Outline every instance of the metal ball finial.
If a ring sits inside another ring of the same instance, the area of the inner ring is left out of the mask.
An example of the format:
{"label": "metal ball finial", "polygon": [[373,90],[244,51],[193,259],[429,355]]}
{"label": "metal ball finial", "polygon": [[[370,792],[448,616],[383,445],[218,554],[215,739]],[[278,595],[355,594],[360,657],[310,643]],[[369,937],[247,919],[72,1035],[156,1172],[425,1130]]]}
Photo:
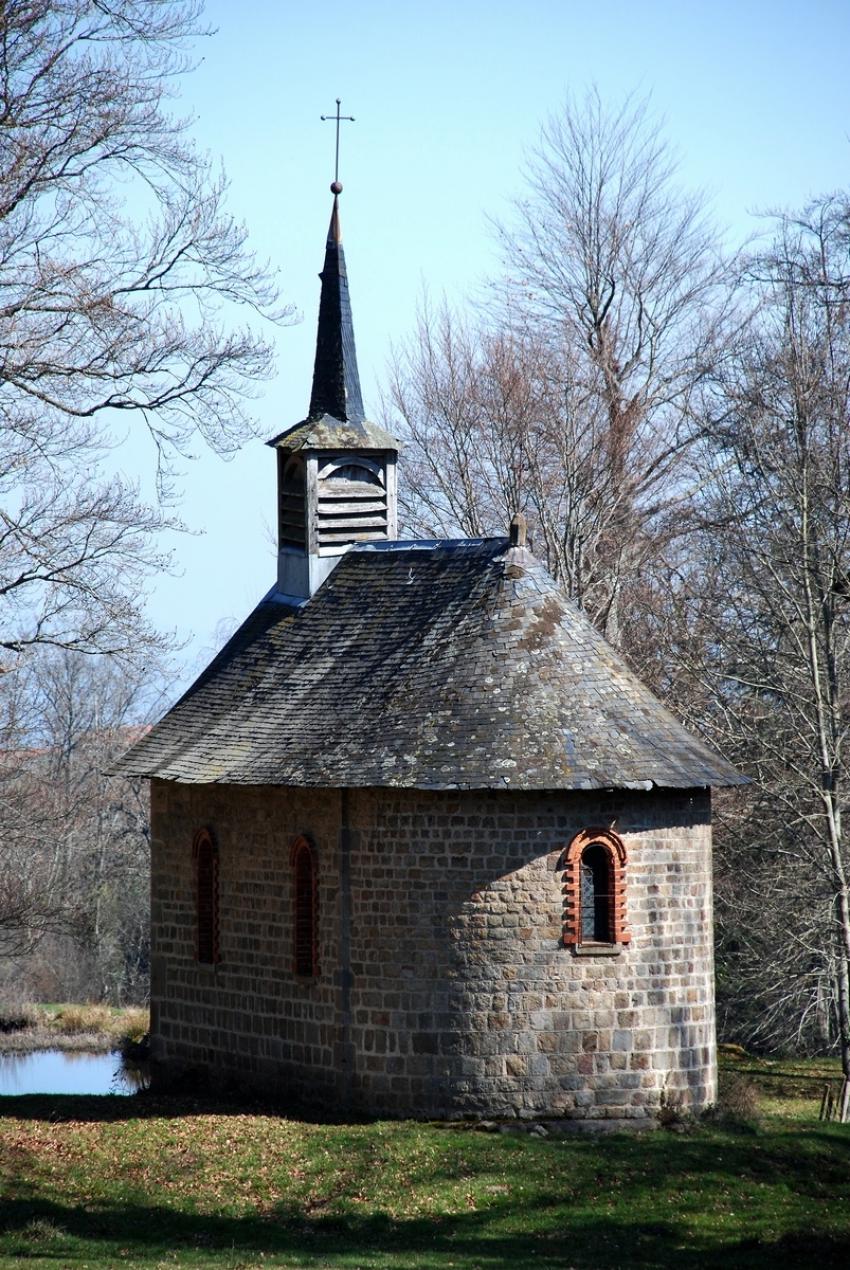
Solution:
{"label": "metal ball finial", "polygon": [[343,186],[341,182],[337,180],[335,180],[331,183],[330,188],[331,192],[335,195],[339,195],[343,191]]}

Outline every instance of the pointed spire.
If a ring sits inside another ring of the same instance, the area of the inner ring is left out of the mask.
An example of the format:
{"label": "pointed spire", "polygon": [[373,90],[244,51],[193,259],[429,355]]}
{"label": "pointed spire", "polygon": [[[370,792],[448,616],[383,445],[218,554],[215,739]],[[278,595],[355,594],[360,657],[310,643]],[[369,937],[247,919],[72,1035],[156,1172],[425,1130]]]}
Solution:
{"label": "pointed spire", "polygon": [[358,422],[365,419],[357,363],[347,275],[339,219],[338,196],[343,186],[336,180],[331,187],[334,199],[326,247],[324,267],[320,276],[322,284],[319,312],[316,352],[311,398],[308,419],[314,421],[328,415],[343,422]]}

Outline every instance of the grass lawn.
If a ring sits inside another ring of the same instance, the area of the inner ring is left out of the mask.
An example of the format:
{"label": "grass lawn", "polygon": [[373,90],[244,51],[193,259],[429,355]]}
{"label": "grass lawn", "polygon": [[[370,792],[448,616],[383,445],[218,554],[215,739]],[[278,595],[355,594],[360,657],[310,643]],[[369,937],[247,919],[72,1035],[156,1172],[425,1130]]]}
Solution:
{"label": "grass lawn", "polygon": [[188,1099],[48,1097],[0,1098],[0,1263],[50,1266],[409,1267],[421,1270],[553,1267],[604,1270],[633,1266],[704,1270],[755,1267],[776,1269],[850,1267],[850,1126],[821,1125],[816,1118],[823,1077],[837,1074],[834,1064],[764,1063],[741,1059],[734,1064],[764,1089],[766,1112],[757,1128],[711,1125],[595,1139],[499,1135],[458,1127],[405,1123],[323,1124]]}

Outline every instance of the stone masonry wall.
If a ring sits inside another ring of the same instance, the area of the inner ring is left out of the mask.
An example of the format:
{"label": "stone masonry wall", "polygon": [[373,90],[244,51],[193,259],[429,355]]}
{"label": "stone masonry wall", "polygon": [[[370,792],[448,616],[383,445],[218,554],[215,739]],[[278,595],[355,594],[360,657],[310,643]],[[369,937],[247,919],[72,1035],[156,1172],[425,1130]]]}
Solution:
{"label": "stone masonry wall", "polygon": [[[166,1074],[193,1067],[264,1085],[277,1093],[310,1096],[385,1115],[639,1118],[651,1113],[664,1098],[702,1106],[715,1092],[709,800],[704,791],[594,794],[370,790],[330,791],[181,786],[155,782],[153,794],[153,1001],[156,1058]],[[563,851],[576,831],[589,827],[612,826],[627,845],[627,920],[632,942],[613,955],[584,955],[562,945]],[[301,832],[311,837],[318,850],[319,973],[314,981],[296,980],[292,958],[289,844]],[[220,965],[203,967],[194,961],[191,837],[204,824],[212,829],[220,848]]]}
{"label": "stone masonry wall", "polygon": [[[223,1083],[257,1083],[272,1093],[337,1097],[338,993],[337,930],[339,793],[183,785],[153,781],[152,786],[151,1000],[153,1056],[161,1081],[181,1076],[212,1075]],[[315,980],[300,980],[294,972],[292,871],[288,860],[291,841],[305,831],[314,839],[318,853],[319,975]],[[219,964],[199,964],[195,957],[195,889],[192,843],[196,830],[209,827],[219,851]]]}

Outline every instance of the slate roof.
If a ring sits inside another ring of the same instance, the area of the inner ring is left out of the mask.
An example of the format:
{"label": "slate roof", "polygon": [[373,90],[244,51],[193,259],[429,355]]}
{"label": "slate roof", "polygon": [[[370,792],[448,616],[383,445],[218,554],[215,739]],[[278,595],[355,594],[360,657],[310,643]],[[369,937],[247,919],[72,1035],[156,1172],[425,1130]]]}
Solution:
{"label": "slate roof", "polygon": [[305,420],[270,439],[266,444],[293,450],[297,448],[332,449],[369,449],[398,451],[399,443],[392,435],[379,426],[365,419],[343,422],[325,414],[319,420]]}
{"label": "slate roof", "polygon": [[179,703],[120,761],[123,774],[195,783],[452,788],[566,789],[680,787],[739,784],[744,780],[729,764],[687,731],[632,673],[529,552],[502,539],[451,542],[364,544],[351,549],[311,599],[299,606],[269,593]]}

